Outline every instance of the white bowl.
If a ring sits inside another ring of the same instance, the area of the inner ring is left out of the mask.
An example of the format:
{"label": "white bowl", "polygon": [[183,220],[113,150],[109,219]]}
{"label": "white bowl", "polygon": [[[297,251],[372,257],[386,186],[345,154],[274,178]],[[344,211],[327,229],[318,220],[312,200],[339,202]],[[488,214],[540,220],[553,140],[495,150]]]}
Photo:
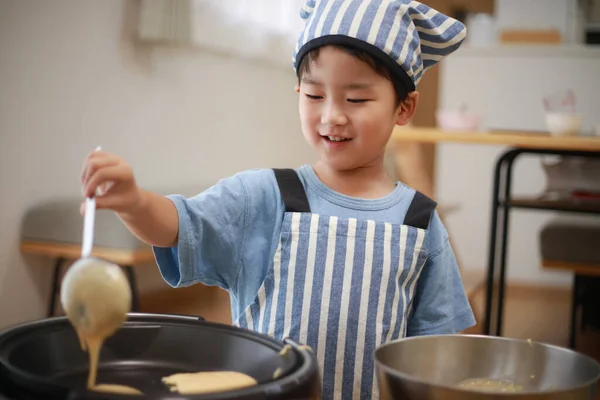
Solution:
{"label": "white bowl", "polygon": [[474,131],[478,129],[481,119],[479,115],[464,113],[466,112],[454,111],[440,111],[436,113],[437,125],[444,130],[451,130]]}
{"label": "white bowl", "polygon": [[580,134],[581,130],[582,120],[581,115],[572,113],[557,113],[547,112],[545,118],[546,126],[550,133],[555,136],[575,136]]}

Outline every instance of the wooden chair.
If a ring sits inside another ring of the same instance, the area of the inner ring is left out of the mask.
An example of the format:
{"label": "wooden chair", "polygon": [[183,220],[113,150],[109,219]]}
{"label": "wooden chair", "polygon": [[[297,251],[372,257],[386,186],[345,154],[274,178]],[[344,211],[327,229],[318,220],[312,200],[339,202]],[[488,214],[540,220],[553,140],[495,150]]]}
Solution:
{"label": "wooden chair", "polygon": [[[589,264],[573,262],[547,260],[542,261],[543,268],[573,272],[573,278],[570,327],[569,332],[569,346],[572,350],[576,348],[577,331],[579,324],[584,329],[584,317],[579,321],[579,312],[581,308],[591,306],[585,303],[584,298],[589,285],[594,280],[598,281],[600,278],[600,264]],[[595,312],[600,312],[600,309],[596,308]],[[594,310],[586,310],[588,313]]]}
{"label": "wooden chair", "polygon": [[[565,223],[555,223],[551,222],[544,227],[540,233],[540,246],[542,258],[542,268],[570,272],[573,276],[569,346],[572,350],[576,348],[576,340],[579,322],[583,328],[590,316],[595,316],[596,320],[600,311],[594,301],[585,300],[590,297],[593,286],[600,287],[600,254],[595,250],[600,239],[600,226]],[[581,308],[582,314],[580,321],[579,314]]]}

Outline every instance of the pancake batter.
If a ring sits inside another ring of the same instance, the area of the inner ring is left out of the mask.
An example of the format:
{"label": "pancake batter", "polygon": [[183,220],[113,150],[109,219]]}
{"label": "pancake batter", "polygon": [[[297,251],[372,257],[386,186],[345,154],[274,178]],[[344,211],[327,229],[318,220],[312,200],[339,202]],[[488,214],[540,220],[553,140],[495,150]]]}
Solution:
{"label": "pancake batter", "polygon": [[82,336],[89,353],[90,367],[87,386],[88,390],[107,393],[143,395],[143,393],[137,389],[125,385],[107,384],[96,384],[98,361],[99,363],[99,354],[103,343],[106,337],[88,337]]}
{"label": "pancake batter", "polygon": [[461,381],[457,386],[461,388],[481,391],[490,392],[519,392],[523,390],[523,386],[514,383],[509,381],[498,380],[486,378],[474,378]]}
{"label": "pancake batter", "polygon": [[163,378],[162,381],[169,386],[173,392],[177,392],[181,394],[202,394],[227,391],[239,389],[254,386],[258,384],[256,380],[245,374],[232,371],[216,371],[214,372],[182,373],[176,374]]}
{"label": "pancake batter", "polygon": [[105,339],[111,336],[120,328],[127,317],[131,303],[131,293],[128,281],[119,266],[94,258],[83,258],[73,265],[63,280],[63,288],[61,292],[61,300],[67,316],[77,333],[83,351],[88,351],[90,367],[87,385],[88,390],[103,392],[125,394],[143,394],[139,390],[127,386],[108,384],[96,385],[97,371],[100,351]]}

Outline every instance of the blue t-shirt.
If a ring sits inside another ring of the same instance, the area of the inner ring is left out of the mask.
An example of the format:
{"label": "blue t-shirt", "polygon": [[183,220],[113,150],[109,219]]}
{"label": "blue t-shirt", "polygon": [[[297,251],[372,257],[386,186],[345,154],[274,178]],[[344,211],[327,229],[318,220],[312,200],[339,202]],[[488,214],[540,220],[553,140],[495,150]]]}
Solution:
{"label": "blue t-shirt", "polygon": [[[218,286],[230,292],[233,321],[253,302],[270,267],[279,242],[285,208],[274,173],[270,168],[245,171],[220,181],[209,189],[191,198],[175,195],[168,196],[177,208],[179,220],[178,244],[172,248],[153,248],[161,274],[166,282],[173,287],[183,287],[199,282],[211,286]],[[474,325],[475,320],[463,288],[456,260],[449,242],[447,232],[436,212],[430,223],[424,243],[429,255],[417,285],[412,314],[408,322],[407,335],[456,333]],[[367,219],[401,225],[416,191],[401,183],[387,196],[373,200],[350,197],[334,191],[321,182],[309,164],[296,169],[306,192],[312,213],[330,215],[346,218]]]}

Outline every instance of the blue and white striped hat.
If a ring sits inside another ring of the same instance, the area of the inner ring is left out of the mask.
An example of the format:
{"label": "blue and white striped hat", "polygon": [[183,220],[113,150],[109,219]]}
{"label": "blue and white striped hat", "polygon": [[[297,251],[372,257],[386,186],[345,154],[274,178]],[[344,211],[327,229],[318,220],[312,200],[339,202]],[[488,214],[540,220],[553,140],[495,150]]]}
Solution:
{"label": "blue and white striped hat", "polygon": [[435,10],[428,6],[417,1],[403,0],[307,0],[299,15],[306,21],[292,58],[296,73],[303,58],[311,50],[326,45],[345,45],[365,51],[382,61],[389,69],[395,79],[400,79],[409,92],[415,89],[425,70],[438,62],[445,56],[458,49],[466,37],[466,27],[460,22]]}

